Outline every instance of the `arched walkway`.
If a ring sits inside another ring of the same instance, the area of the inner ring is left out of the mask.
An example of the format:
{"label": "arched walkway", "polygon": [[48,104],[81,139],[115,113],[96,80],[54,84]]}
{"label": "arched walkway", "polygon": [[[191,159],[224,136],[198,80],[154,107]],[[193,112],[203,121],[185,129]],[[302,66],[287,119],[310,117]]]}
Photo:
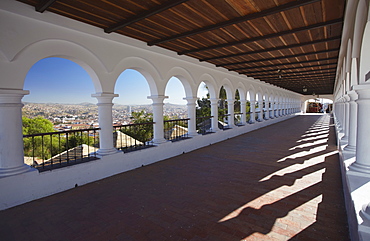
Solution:
{"label": "arched walkway", "polygon": [[[335,137],[335,132],[330,115],[304,115],[224,141],[186,154],[86,185],[71,190],[0,212],[0,236],[6,240],[35,240],[59,238],[65,240],[168,240],[179,239],[196,240],[200,239],[211,240],[255,240],[277,239],[282,240],[320,240],[324,237],[329,240],[344,241],[349,240]],[[321,134],[323,130],[328,130],[328,136],[324,139]]]}

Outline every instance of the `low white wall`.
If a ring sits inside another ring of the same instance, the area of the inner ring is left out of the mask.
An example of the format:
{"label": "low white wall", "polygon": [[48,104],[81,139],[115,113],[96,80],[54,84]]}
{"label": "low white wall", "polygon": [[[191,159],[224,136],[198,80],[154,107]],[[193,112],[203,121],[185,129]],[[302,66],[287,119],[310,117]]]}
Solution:
{"label": "low white wall", "polygon": [[119,152],[115,154],[104,156],[97,160],[57,169],[40,173],[35,169],[22,174],[6,177],[0,179],[0,190],[2,190],[0,197],[0,210],[2,210],[34,200],[73,188],[77,185],[79,186],[140,167],[146,165],[153,163],[188,152],[255,130],[297,116],[295,115],[290,115],[238,127],[206,135],[199,135],[189,139],[175,142],[166,142],[155,147],[127,153]]}
{"label": "low white wall", "polygon": [[337,136],[338,149],[340,154],[340,160],[342,179],[343,184],[347,215],[351,240],[370,241],[370,228],[369,224],[364,224],[362,216],[361,218],[360,212],[364,204],[370,203],[370,175],[357,172],[353,171],[348,168],[355,160],[355,153],[350,153],[343,150],[348,143],[342,140],[344,134],[337,128],[336,132]]}

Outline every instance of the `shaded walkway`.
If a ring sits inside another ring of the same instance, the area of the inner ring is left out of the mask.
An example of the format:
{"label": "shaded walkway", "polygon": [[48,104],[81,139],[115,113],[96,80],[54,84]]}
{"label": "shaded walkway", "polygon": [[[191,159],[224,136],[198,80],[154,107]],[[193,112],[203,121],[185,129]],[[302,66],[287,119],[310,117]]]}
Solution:
{"label": "shaded walkway", "polygon": [[189,153],[67,191],[0,212],[0,240],[242,240],[345,240],[349,240],[338,159],[335,139],[334,126],[329,125],[330,115],[307,115],[296,117],[280,123],[251,132]]}

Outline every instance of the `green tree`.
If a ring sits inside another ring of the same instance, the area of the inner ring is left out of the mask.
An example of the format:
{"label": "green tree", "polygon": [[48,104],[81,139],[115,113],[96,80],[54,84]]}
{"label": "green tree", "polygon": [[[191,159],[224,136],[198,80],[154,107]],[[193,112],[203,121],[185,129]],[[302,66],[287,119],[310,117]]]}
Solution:
{"label": "green tree", "polygon": [[23,135],[29,135],[43,133],[47,133],[54,132],[53,123],[48,120],[41,117],[37,117],[33,119],[25,117],[22,117],[23,133]]}
{"label": "green tree", "polygon": [[[127,127],[125,127],[121,128],[121,132],[122,132],[128,135],[141,142],[145,142],[151,140],[153,136],[153,124],[148,124],[146,125],[134,125]],[[153,115],[152,113],[148,113],[143,110],[139,112],[132,112],[132,117],[131,117],[133,125],[134,124],[138,124],[149,123],[153,122]]]}
{"label": "green tree", "polygon": [[[58,141],[59,141],[57,137],[53,135],[47,135],[45,136],[33,136],[24,138],[24,150],[25,156],[31,156],[38,157],[42,159],[47,159],[54,155],[58,153]],[[54,132],[53,125],[50,121],[41,117],[37,117],[33,119],[25,117],[22,117],[23,135],[33,135],[43,133],[49,133]]]}

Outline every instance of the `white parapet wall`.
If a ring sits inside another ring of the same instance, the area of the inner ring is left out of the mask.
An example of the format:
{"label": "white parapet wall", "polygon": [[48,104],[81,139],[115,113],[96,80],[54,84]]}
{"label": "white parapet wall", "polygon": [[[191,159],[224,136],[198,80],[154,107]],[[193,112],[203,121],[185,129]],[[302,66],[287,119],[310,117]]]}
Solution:
{"label": "white parapet wall", "polygon": [[370,224],[365,220],[361,214],[365,204],[370,202],[370,175],[368,174],[353,171],[349,169],[350,165],[355,162],[356,158],[355,153],[350,153],[344,150],[348,143],[343,140],[343,132],[337,128],[337,138],[338,148],[340,155],[340,160],[342,179],[343,184],[345,201],[351,239],[352,240],[356,240],[365,241],[370,240]]}
{"label": "white parapet wall", "polygon": [[211,134],[203,135],[199,135],[192,138],[174,142],[167,142],[151,148],[126,153],[120,152],[110,155],[103,156],[99,159],[88,162],[39,173],[39,171],[33,168],[28,172],[16,175],[0,178],[0,188],[1,192],[0,199],[0,210],[2,210],[44,197],[108,177],[160,161],[210,145],[263,127],[283,121],[296,116],[296,114],[293,114],[265,121],[232,128],[227,130],[221,130]]}

